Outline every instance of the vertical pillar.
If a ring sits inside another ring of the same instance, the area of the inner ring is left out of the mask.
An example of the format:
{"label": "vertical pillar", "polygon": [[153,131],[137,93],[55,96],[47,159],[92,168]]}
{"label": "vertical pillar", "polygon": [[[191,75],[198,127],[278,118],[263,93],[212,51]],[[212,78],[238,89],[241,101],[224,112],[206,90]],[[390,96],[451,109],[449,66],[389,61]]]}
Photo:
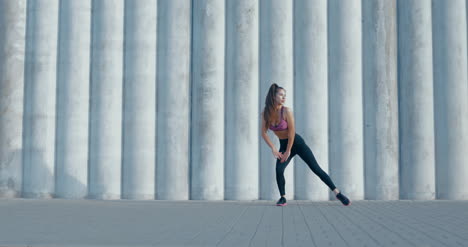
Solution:
{"label": "vertical pillar", "polygon": [[224,200],[224,83],[225,39],[225,0],[198,0],[193,2],[193,31],[192,82],[192,114],[191,167],[191,199],[200,200]]}
{"label": "vertical pillar", "polygon": [[58,0],[46,0],[42,1],[34,0],[28,1],[26,44],[25,89],[24,128],[24,147],[23,196],[30,198],[43,197],[48,198],[53,196],[55,188],[55,168],[54,164],[55,160],[55,144],[56,78],[57,50],[58,22],[58,10],[59,4]]}
{"label": "vertical pillar", "polygon": [[191,1],[183,0],[159,1],[158,11],[158,75],[157,99],[158,103],[157,134],[157,178],[156,195],[157,199],[174,200],[189,200],[190,129],[190,84],[191,6]]}
{"label": "vertical pillar", "polygon": [[[272,0],[260,0],[260,80],[261,84],[260,89],[260,111],[264,110],[266,94],[272,83],[276,83],[281,87],[285,88],[287,96],[286,105],[292,108],[294,102],[293,81],[293,1]],[[279,193],[276,181],[275,170],[276,159],[274,158],[270,149],[265,143],[263,139],[259,137],[261,142],[260,149],[260,198],[268,200],[279,198]],[[294,167],[294,161],[292,161],[285,170],[286,190],[287,198],[294,199]],[[279,149],[279,142],[277,137],[270,130],[268,133],[275,146]]]}
{"label": "vertical pillar", "polygon": [[337,187],[352,199],[357,200],[364,198],[363,146],[362,71],[362,45],[361,0],[342,1],[338,0],[331,0],[328,7],[329,21],[328,31],[329,49],[329,108],[330,144],[329,148],[330,162],[330,174]]}
{"label": "vertical pillar", "polygon": [[59,24],[59,42],[57,90],[56,164],[57,168],[56,193],[58,197],[67,198],[83,198],[87,196],[88,189],[87,185],[88,173],[88,145],[89,103],[89,75],[91,27],[91,0],[84,1],[62,0],[60,5]]}
{"label": "vertical pillar", "polygon": [[226,152],[225,167],[226,172],[225,191],[225,198],[231,200],[257,200],[259,189],[258,183],[259,179],[258,128],[258,118],[259,114],[257,105],[259,89],[258,78],[258,51],[259,5],[257,0],[243,0],[239,1],[227,1],[227,31],[226,102]]}
{"label": "vertical pillar", "polygon": [[156,118],[156,46],[157,0],[145,0],[141,1],[125,0],[125,53],[124,86],[123,144],[122,197],[126,199],[154,199],[155,189],[155,156],[156,128],[155,124]]}
{"label": "vertical pillar", "polygon": [[[328,173],[328,76],[327,71],[328,67],[327,60],[327,0],[315,0],[313,1],[296,1],[294,5],[294,26],[295,30],[294,34],[295,46],[295,76],[294,81],[295,95],[296,129],[302,136],[311,149],[321,168]],[[299,157],[295,162],[295,195],[297,199],[306,200],[328,200],[328,188],[309,168]]]}
{"label": "vertical pillar", "polygon": [[23,144],[22,140],[23,126],[24,72],[25,40],[26,28],[26,0],[13,1],[5,0],[1,0],[0,3],[0,106],[0,197],[17,197],[21,196],[22,186],[22,154]]}
{"label": "vertical pillar", "polygon": [[399,87],[399,119],[400,141],[400,199],[421,199],[426,200],[435,198],[434,116],[433,105],[432,37],[431,20],[431,0],[399,0],[398,5],[398,25]]}
{"label": "vertical pillar", "polygon": [[110,0],[93,0],[92,33],[91,84],[90,128],[89,177],[89,197],[97,199],[119,199],[121,192],[121,162],[122,118],[123,44],[124,4],[123,0],[116,1]]}
{"label": "vertical pillar", "polygon": [[394,200],[399,199],[398,171],[399,156],[398,151],[398,96],[397,73],[397,35],[396,0],[363,0],[363,40],[364,104],[364,130],[365,186],[365,199]]}
{"label": "vertical pillar", "polygon": [[461,200],[468,199],[468,167],[466,163],[468,159],[468,153],[465,149],[468,145],[468,98],[466,94],[468,90],[467,67],[467,47],[466,2],[462,0],[445,1],[433,0],[433,31],[434,71],[435,119],[436,175],[437,199]]}

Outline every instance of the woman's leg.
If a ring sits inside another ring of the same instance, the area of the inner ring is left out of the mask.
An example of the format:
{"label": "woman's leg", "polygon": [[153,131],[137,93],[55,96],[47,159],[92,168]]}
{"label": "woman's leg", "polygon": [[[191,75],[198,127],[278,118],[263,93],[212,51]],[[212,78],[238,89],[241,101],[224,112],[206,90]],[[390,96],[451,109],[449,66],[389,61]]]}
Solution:
{"label": "woman's leg", "polygon": [[288,160],[282,163],[281,162],[278,158],[276,164],[276,179],[278,187],[280,194],[280,196],[285,196],[285,184],[284,171],[291,159],[290,157]]}
{"label": "woman's leg", "polygon": [[331,179],[328,174],[323,171],[320,167],[313,154],[311,150],[303,140],[301,141],[303,142],[297,143],[297,153],[305,162],[314,173],[331,189],[329,190],[335,191],[336,187]]}
{"label": "woman's leg", "polygon": [[[285,196],[285,182],[284,173],[285,169],[295,155],[296,154],[294,146],[293,146],[291,150],[291,154],[289,158],[284,162],[282,164],[280,159],[276,159],[276,179],[278,187],[280,194],[280,196]],[[281,142],[281,146],[279,150],[279,152],[284,153],[286,149],[287,145],[287,142]]]}

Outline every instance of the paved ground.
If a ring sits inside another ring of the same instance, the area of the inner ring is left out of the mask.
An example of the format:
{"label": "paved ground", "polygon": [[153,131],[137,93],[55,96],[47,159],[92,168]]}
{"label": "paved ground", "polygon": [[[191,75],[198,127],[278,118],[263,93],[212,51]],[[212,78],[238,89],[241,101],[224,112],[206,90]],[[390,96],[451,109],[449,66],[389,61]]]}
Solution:
{"label": "paved ground", "polygon": [[276,207],[269,201],[253,201],[249,202],[231,201],[210,202],[202,201],[129,201],[69,200],[54,199],[50,200],[0,199],[0,246],[269,246],[419,246],[468,246],[468,201],[356,201],[349,207],[345,207],[335,201],[327,202],[289,201],[287,207]]}

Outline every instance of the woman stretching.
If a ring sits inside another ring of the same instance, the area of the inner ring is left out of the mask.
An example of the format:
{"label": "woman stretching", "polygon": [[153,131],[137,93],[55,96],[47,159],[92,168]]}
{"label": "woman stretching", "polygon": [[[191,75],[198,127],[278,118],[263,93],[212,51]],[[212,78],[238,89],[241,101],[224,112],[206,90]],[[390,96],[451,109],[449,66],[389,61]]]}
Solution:
{"label": "woman stretching", "polygon": [[[280,87],[276,84],[272,84],[266,97],[265,106],[262,116],[262,136],[265,141],[272,150],[273,155],[277,159],[276,164],[276,178],[281,198],[277,202],[278,207],[287,205],[285,195],[285,185],[284,170],[292,158],[297,154],[304,160],[312,171],[335,193],[336,197],[346,206],[350,205],[351,201],[338,190],[328,175],[319,166],[312,152],[300,135],[295,133],[294,117],[292,113],[288,108],[283,106],[286,98],[286,92],[284,88]],[[272,130],[279,139],[280,143],[280,148],[278,152],[267,134],[268,129]]]}

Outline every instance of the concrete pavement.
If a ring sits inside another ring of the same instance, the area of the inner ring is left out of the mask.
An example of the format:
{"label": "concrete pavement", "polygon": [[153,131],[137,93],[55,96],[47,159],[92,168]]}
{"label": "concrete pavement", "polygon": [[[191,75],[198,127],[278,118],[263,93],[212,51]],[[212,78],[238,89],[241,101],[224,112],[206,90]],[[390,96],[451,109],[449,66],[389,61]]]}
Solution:
{"label": "concrete pavement", "polygon": [[0,199],[0,246],[244,246],[445,246],[468,246],[468,201],[354,201],[350,207],[344,207],[336,201],[321,202],[303,201],[288,201],[288,207],[276,207],[273,201],[144,201],[125,200],[105,201],[100,200],[26,199]]}

